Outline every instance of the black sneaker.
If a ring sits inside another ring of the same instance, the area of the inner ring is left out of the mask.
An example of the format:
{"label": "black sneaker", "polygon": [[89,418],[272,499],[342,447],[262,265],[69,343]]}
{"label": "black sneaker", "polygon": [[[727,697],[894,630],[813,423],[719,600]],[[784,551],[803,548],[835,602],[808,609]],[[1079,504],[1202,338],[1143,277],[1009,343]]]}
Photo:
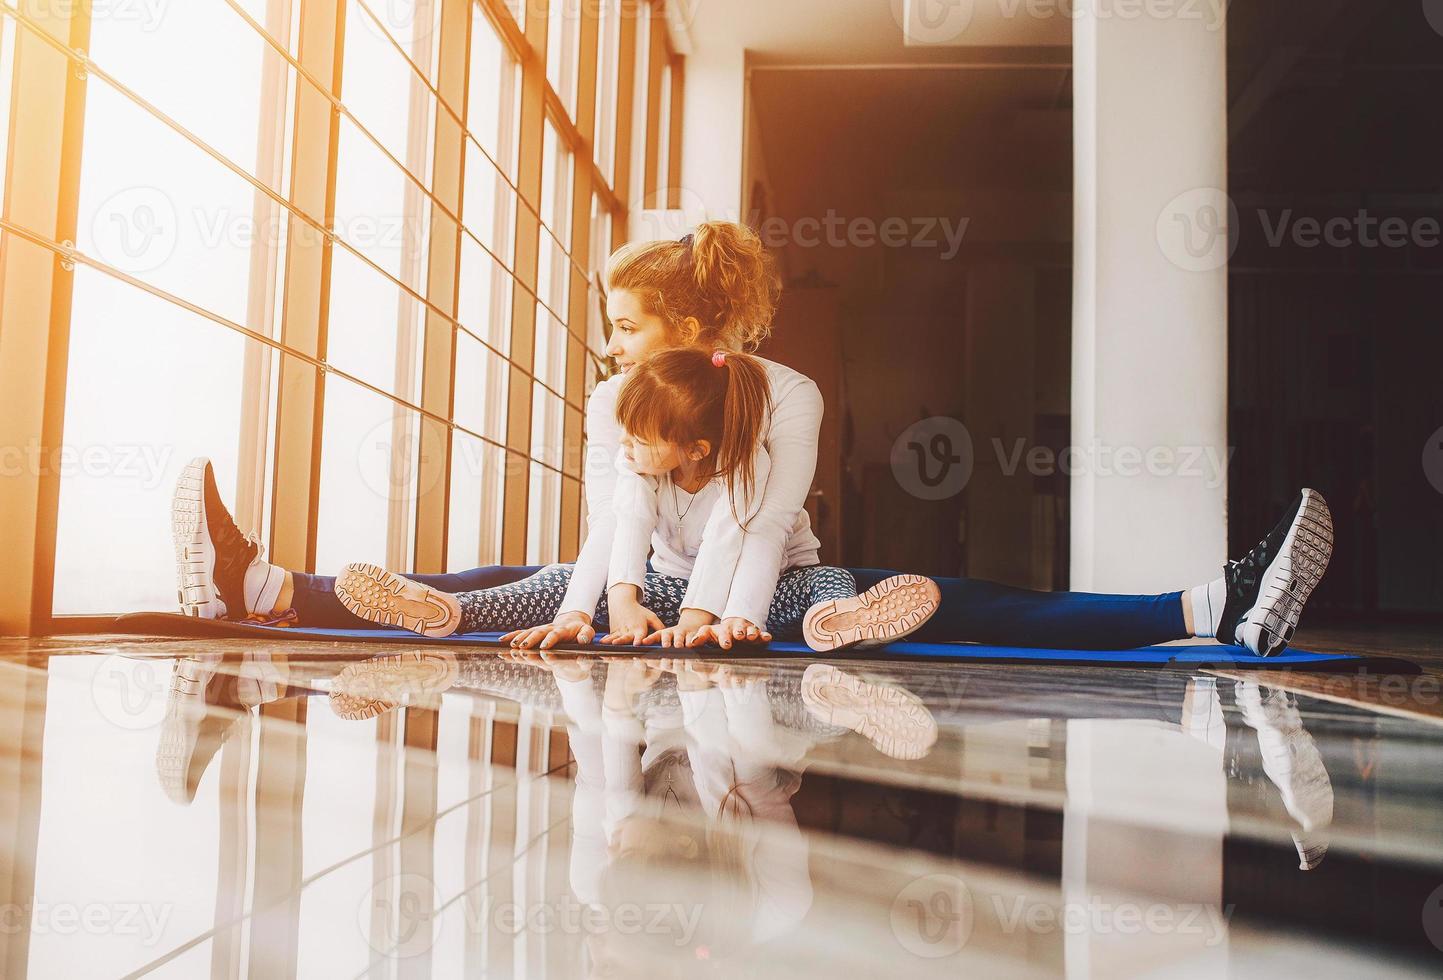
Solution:
{"label": "black sneaker", "polygon": [[1301,491],[1287,514],[1256,547],[1240,560],[1230,562],[1224,568],[1226,599],[1216,636],[1222,642],[1236,642],[1262,657],[1282,651],[1292,639],[1302,608],[1326,570],[1333,548],[1333,529],[1330,511],[1321,494],[1309,488]]}
{"label": "black sneaker", "polygon": [[246,571],[260,554],[259,544],[242,533],[221,499],[210,460],[198,456],[182,471],[173,497],[172,528],[177,567],[179,601],[184,615],[215,619],[244,619],[248,613],[245,601]]}

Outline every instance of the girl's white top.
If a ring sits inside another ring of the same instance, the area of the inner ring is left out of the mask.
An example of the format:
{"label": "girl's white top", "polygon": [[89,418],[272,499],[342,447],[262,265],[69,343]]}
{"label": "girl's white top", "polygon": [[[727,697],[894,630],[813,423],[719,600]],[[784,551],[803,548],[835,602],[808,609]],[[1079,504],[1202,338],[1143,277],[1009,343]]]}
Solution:
{"label": "girl's white top", "polygon": [[818,388],[809,378],[783,365],[762,359],[771,388],[771,405],[755,460],[755,481],[750,494],[737,493],[733,503],[719,480],[707,485],[693,501],[679,488],[675,497],[686,517],[678,522],[669,478],[642,477],[626,469],[615,408],[624,376],[604,380],[592,394],[587,407],[588,444],[585,480],[588,510],[588,533],[560,611],[592,614],[607,585],[625,581],[643,587],[648,547],[654,550],[653,567],[661,573],[690,580],[682,607],[703,609],[721,618],[739,616],[764,626],[780,573],[790,567],[819,564],[819,542],[812,532],[804,504],[814,476],[823,403]]}

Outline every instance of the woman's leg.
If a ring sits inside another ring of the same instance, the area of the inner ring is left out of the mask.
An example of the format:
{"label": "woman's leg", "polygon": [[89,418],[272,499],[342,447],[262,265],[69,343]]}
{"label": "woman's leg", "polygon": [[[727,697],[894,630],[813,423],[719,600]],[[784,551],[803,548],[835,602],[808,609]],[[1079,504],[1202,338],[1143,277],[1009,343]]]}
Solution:
{"label": "woman's leg", "polygon": [[[1190,637],[1183,620],[1181,592],[1152,595],[1111,595],[1070,592],[1044,592],[1013,587],[978,579],[935,578],[942,595],[939,611],[911,639],[923,642],[969,641],[996,645],[1088,649],[1126,649]],[[849,569],[863,590],[898,572],[875,569]]]}
{"label": "woman's leg", "polygon": [[[338,599],[335,592],[335,577],[288,571],[293,591],[289,607],[295,609],[300,627],[370,629],[375,625],[352,614]],[[454,573],[427,575],[406,575],[407,578],[443,592],[458,594],[515,583],[534,575],[547,566],[487,566]]]}

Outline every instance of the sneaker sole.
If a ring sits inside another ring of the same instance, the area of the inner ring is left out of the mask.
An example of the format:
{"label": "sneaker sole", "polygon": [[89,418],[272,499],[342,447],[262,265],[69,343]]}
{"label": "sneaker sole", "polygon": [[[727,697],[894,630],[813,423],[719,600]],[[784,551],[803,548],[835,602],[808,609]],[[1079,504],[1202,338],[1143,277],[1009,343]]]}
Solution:
{"label": "sneaker sole", "polygon": [[444,655],[407,653],[380,657],[346,666],[334,679],[329,696],[330,705],[337,716],[347,720],[368,720],[418,696],[437,694],[453,687],[458,676],[458,667],[455,658],[449,654]]}
{"label": "sneaker sole", "polygon": [[1291,641],[1304,606],[1326,570],[1333,550],[1333,525],[1330,511],[1322,495],[1312,489],[1303,489],[1303,501],[1275,558],[1261,577],[1257,601],[1244,615],[1237,627],[1237,640],[1261,656],[1271,656],[1283,650]]}
{"label": "sneaker sole", "polygon": [[372,564],[353,564],[345,567],[335,584],[335,593],[344,606],[355,615],[367,621],[381,625],[397,627],[430,637],[444,637],[452,635],[460,625],[461,615],[460,603],[454,596],[439,591]]}
{"label": "sneaker sole", "polygon": [[172,532],[177,572],[178,601],[184,615],[209,619],[221,619],[227,616],[227,607],[219,597],[214,577],[216,554],[207,526],[204,497],[205,471],[210,462],[204,457],[197,457],[186,466],[178,479],[172,502]]}
{"label": "sneaker sole", "polygon": [[940,606],[940,589],[931,579],[916,575],[900,575],[886,579],[857,597],[819,603],[811,608],[804,617],[803,632],[806,642],[814,651],[827,652],[855,646],[872,647],[896,641],[914,632],[928,621]]}
{"label": "sneaker sole", "polygon": [[801,695],[805,705],[820,721],[848,728],[867,738],[880,752],[898,760],[915,760],[924,757],[936,742],[938,731],[935,719],[920,698],[903,688],[894,685],[870,683],[828,664],[813,664],[803,673]]}

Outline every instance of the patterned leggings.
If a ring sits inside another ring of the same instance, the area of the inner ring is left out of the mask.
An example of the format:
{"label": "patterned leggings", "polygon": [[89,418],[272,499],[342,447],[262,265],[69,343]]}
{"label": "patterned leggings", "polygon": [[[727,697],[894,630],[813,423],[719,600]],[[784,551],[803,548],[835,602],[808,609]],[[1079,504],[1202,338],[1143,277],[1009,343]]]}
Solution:
{"label": "patterned leggings", "polygon": [[[571,578],[572,565],[551,565],[520,581],[491,588],[457,594],[463,610],[459,633],[508,631],[544,625],[557,617]],[[793,568],[781,574],[765,626],[777,638],[799,637],[806,611],[817,602],[857,596],[858,590],[854,577],[845,569],[819,565]],[[641,602],[668,627],[678,623],[688,580],[647,571]],[[609,630],[608,601],[603,593],[593,615],[593,624],[600,634]]]}

